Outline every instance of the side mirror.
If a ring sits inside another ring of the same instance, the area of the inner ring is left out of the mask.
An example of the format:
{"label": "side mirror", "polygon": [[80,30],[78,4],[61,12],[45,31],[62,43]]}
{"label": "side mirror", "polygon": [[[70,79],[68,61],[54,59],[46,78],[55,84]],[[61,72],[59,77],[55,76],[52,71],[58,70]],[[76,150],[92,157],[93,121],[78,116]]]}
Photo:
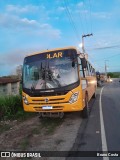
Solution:
{"label": "side mirror", "polygon": [[81,62],[83,70],[85,68],[87,68],[87,62],[85,58],[81,58]]}

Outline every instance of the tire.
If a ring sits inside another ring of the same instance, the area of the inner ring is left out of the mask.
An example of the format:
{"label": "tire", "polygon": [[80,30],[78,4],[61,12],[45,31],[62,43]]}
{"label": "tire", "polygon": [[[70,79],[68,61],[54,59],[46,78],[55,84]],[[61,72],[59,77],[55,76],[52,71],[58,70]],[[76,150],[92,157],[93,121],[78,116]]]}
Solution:
{"label": "tire", "polygon": [[96,90],[92,97],[93,98],[95,99],[96,97]]}
{"label": "tire", "polygon": [[82,118],[88,118],[90,113],[90,109],[88,105],[88,96],[86,94],[85,101],[85,106],[83,110],[82,111]]}
{"label": "tire", "polygon": [[96,97],[96,89],[97,89],[95,85],[95,92],[92,97],[93,98],[95,99]]}

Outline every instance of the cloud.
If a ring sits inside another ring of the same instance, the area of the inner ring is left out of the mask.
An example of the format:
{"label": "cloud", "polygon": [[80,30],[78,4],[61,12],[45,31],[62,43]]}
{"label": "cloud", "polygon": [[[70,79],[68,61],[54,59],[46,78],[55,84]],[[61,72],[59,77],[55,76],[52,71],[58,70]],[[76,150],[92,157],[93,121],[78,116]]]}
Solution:
{"label": "cloud", "polygon": [[0,62],[0,76],[7,75],[11,74],[11,73],[15,72],[16,68],[16,66],[23,64],[23,60],[26,55],[25,51],[24,51],[20,49],[19,50],[15,50],[11,52],[7,52],[3,54],[5,55],[1,55]]}
{"label": "cloud", "polygon": [[86,14],[90,12],[87,10],[82,10],[80,11],[82,14]]}
{"label": "cloud", "polygon": [[0,64],[0,76],[8,75],[14,72],[14,74],[16,70],[16,66],[17,66],[21,64],[23,64],[23,60],[25,56],[25,53],[18,51],[20,52],[16,51],[15,51],[8,53],[4,53],[4,55],[1,55]]}
{"label": "cloud", "polygon": [[23,61],[24,56],[25,58],[25,54],[20,48],[18,52],[17,50],[12,52],[6,53],[3,54],[5,55],[1,55],[0,64],[8,66],[7,65],[9,66],[14,65],[15,66],[17,64],[21,64]]}
{"label": "cloud", "polygon": [[[39,7],[37,6],[31,5],[27,5],[23,7],[18,5],[7,5],[6,7],[6,11],[9,12],[23,13],[31,12],[35,12],[39,10]],[[44,9],[44,6],[40,6],[43,7]]]}
{"label": "cloud", "polygon": [[3,11],[9,15],[20,15],[18,16],[24,15],[28,15],[28,14],[32,16],[33,15],[38,17],[39,16],[41,20],[45,20],[44,21],[49,19],[49,15],[48,17],[49,13],[47,8],[46,10],[46,7],[43,5],[42,4],[37,6],[35,5],[30,5],[32,4],[23,6],[18,5],[14,5],[10,4],[5,7],[5,11]]}
{"label": "cloud", "polygon": [[25,25],[33,25],[37,26],[38,24],[39,23],[35,20],[30,20],[26,18],[22,18],[24,19],[20,19],[20,22],[24,24]]}
{"label": "cloud", "polygon": [[103,19],[110,19],[112,15],[111,13],[105,12],[92,12],[92,16],[96,18]]}
{"label": "cloud", "polygon": [[61,31],[58,29],[54,29],[50,24],[46,23],[42,24],[39,24],[39,29],[36,33],[36,34],[41,35],[45,36],[44,37],[48,36],[52,38],[60,38],[61,36]]}
{"label": "cloud", "polygon": [[30,20],[26,18],[20,18],[17,16],[5,14],[0,14],[0,20],[1,18],[0,22],[0,26],[6,28],[15,28],[13,29],[20,27],[24,27],[37,26],[38,24],[36,20]]}
{"label": "cloud", "polygon": [[79,2],[77,5],[77,7],[81,7],[85,4],[83,2]]}
{"label": "cloud", "polygon": [[36,20],[25,18],[21,18],[17,16],[5,14],[0,14],[0,27],[5,28],[9,30],[11,30],[15,32],[16,31],[18,32],[20,30],[24,31],[25,33],[29,33],[28,32],[32,34],[38,35],[51,36],[49,37],[54,36],[54,38],[60,38],[60,34],[61,34],[60,30],[53,28],[50,24],[46,23],[40,23]]}
{"label": "cloud", "polygon": [[58,9],[56,10],[60,11],[64,11],[65,9],[65,7],[58,7]]}

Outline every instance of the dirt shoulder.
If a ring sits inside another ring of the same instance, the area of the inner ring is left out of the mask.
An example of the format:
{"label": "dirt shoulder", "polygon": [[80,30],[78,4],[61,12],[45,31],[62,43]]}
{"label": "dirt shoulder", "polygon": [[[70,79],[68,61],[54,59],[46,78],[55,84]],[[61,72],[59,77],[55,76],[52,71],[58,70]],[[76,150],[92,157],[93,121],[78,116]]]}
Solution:
{"label": "dirt shoulder", "polygon": [[[11,122],[9,121],[5,123],[7,124],[3,124],[3,122],[0,123],[0,128],[1,128],[3,127],[4,128],[0,130],[0,150],[4,150],[2,151],[8,150],[15,151],[13,150],[24,151],[69,151],[72,147],[74,142],[79,128],[82,121],[81,116],[80,118],[80,113],[67,113],[63,119],[55,118],[47,118],[39,119],[38,116],[29,119],[22,122],[15,121]],[[41,158],[44,159],[54,159],[54,158]],[[55,159],[59,159],[60,158],[56,158]]]}

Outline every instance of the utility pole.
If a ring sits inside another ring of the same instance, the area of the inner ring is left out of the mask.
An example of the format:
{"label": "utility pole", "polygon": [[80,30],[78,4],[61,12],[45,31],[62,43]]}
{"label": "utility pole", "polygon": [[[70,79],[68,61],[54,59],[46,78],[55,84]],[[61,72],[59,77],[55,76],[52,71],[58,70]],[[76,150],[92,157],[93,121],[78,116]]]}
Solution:
{"label": "utility pole", "polygon": [[106,62],[109,60],[105,60],[105,74],[106,80],[107,82],[107,66]]}
{"label": "utility pole", "polygon": [[85,53],[84,42],[84,37],[91,36],[93,36],[92,32],[91,34],[82,35],[82,49],[83,53]]}

